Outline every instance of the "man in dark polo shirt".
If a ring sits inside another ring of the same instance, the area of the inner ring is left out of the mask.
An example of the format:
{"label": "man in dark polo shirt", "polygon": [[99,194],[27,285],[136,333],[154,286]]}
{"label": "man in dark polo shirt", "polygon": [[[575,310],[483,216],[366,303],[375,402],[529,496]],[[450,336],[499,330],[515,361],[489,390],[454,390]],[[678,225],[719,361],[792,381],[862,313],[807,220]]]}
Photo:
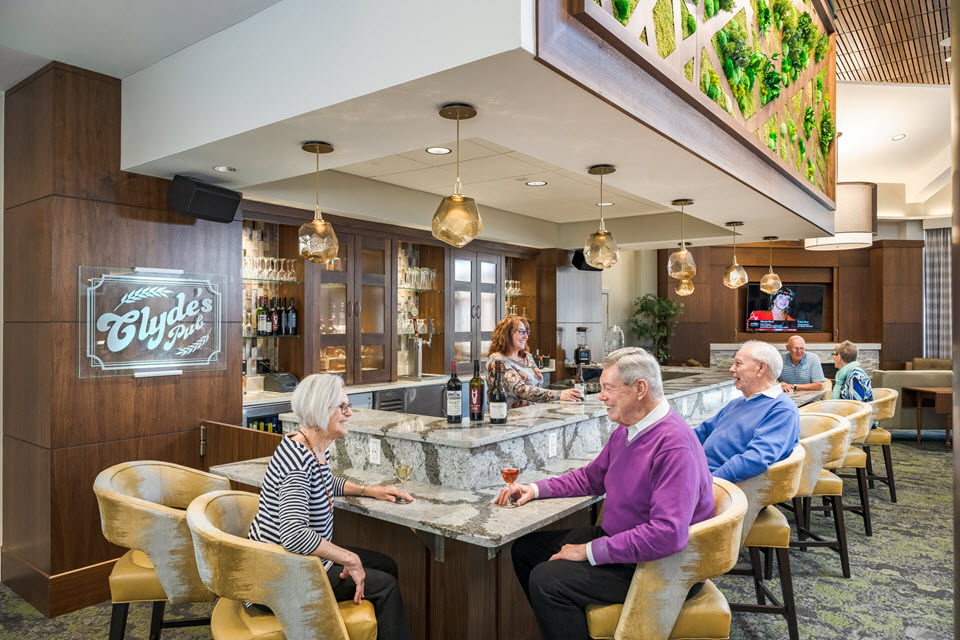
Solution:
{"label": "man in dark polo shirt", "polygon": [[787,340],[787,353],[782,355],[783,361],[783,369],[779,379],[783,392],[810,391],[816,391],[821,389],[825,379],[819,358],[814,354],[805,352],[805,342],[802,337],[795,335]]}

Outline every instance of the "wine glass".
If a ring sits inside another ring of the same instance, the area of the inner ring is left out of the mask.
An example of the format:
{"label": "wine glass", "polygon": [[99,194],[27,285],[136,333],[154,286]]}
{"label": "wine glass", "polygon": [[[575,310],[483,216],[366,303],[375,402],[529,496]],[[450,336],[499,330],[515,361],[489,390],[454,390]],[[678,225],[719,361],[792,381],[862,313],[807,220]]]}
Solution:
{"label": "wine glass", "polygon": [[[405,483],[409,478],[412,473],[413,469],[412,465],[406,464],[399,460],[395,461],[395,470],[396,476],[399,481],[401,486],[401,490],[403,490]],[[407,500],[397,495],[397,504],[408,504]]]}
{"label": "wine glass", "polygon": [[[519,475],[519,471],[517,468],[510,466],[505,466],[501,468],[501,475],[504,481],[512,493],[512,488]],[[514,498],[511,496],[506,504],[502,505],[505,508],[514,508],[517,506]]]}

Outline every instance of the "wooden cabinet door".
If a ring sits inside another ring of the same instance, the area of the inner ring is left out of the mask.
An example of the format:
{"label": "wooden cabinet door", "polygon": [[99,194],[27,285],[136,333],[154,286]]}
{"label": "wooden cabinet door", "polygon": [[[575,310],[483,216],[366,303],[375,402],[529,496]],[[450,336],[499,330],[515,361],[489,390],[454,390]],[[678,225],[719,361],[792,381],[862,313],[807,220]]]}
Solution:
{"label": "wooden cabinet door", "polygon": [[305,303],[304,330],[308,337],[305,345],[309,352],[305,356],[305,361],[312,365],[305,373],[335,373],[343,376],[346,384],[355,384],[355,346],[350,337],[355,333],[353,325],[353,301],[355,297],[355,235],[338,231],[339,250],[338,257],[329,263],[308,263],[308,269],[317,276],[308,280],[307,294],[309,298]]}
{"label": "wooden cabinet door", "polygon": [[391,320],[394,306],[392,244],[388,236],[357,235],[355,240],[352,307],[353,332],[351,341],[354,345],[353,354],[354,384],[390,381],[393,369],[393,338],[395,327]]}

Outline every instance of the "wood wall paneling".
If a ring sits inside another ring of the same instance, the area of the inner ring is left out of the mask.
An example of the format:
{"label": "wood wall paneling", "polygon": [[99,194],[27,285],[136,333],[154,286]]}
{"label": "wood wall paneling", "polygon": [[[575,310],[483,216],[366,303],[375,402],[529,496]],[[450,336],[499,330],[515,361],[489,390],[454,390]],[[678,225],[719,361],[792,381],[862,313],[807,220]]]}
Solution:
{"label": "wood wall paneling", "polygon": [[[227,275],[227,290],[224,302],[224,319],[229,322],[242,322],[241,299],[237,293],[241,286],[241,247],[240,222],[225,224],[194,219],[172,212],[132,207],[72,198],[54,197],[38,203],[5,211],[3,247],[13,249],[4,260],[4,321],[78,321],[78,266],[139,266],[183,269],[187,272]],[[44,296],[35,296],[37,290],[46,292]]]}
{"label": "wood wall paneling", "polygon": [[[8,436],[4,436],[3,447],[3,549],[5,553],[12,553],[41,572],[48,574],[52,572],[50,556],[51,532],[51,457],[48,449]],[[3,559],[3,571],[6,576],[6,558]],[[92,496],[92,480],[90,492]]]}
{"label": "wood wall paneling", "polygon": [[194,430],[182,433],[103,442],[85,446],[54,449],[50,454],[51,520],[51,573],[58,574],[119,557],[125,550],[107,542],[101,531],[99,509],[92,487],[96,477],[102,470],[119,463],[136,460],[160,460],[200,469],[199,425]]}
{"label": "wood wall paneling", "polygon": [[202,468],[207,471],[214,466],[265,457],[272,456],[281,439],[280,435],[213,421],[206,421],[201,424],[205,428],[206,440],[206,453],[202,458]]}
{"label": "wood wall paneling", "polygon": [[27,562],[4,546],[0,552],[2,556],[2,569],[0,569],[0,578],[4,584],[44,615],[50,616],[50,575]]}
{"label": "wood wall paneling", "polygon": [[77,374],[73,367],[65,363],[77,362],[77,355],[72,353],[68,359],[53,359],[54,348],[59,356],[63,356],[61,346],[54,343],[52,325],[45,323],[9,323],[4,323],[3,367],[5,372],[3,388],[3,434],[42,447],[50,448],[52,441],[51,414],[53,401],[53,380],[58,370],[64,375]]}
{"label": "wood wall paneling", "polygon": [[54,75],[49,67],[32,82],[7,92],[5,96],[4,147],[4,207],[8,212],[17,206],[51,194],[54,186],[53,168],[54,164]]}
{"label": "wood wall paneling", "polygon": [[865,266],[849,266],[837,269],[837,276],[838,324],[837,328],[840,334],[857,343],[866,342],[879,342],[879,338],[874,332],[871,314],[866,311],[873,306],[871,299],[872,290],[871,283],[871,271],[869,265]]}

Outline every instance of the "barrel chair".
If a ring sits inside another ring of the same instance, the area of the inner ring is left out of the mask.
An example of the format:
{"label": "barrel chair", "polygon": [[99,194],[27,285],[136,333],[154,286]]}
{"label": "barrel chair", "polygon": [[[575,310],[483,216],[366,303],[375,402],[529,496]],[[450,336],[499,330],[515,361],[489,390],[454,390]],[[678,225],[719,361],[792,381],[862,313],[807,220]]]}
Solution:
{"label": "barrel chair", "polygon": [[[678,639],[724,640],[729,637],[731,614],[725,598],[709,578],[726,573],[735,565],[738,555],[742,523],[747,507],[746,497],[737,486],[722,479],[713,478],[715,517],[690,526],[687,545],[684,550],[665,558],[638,564],[624,604],[607,605],[589,604],[586,608],[589,635],[594,639],[641,640],[657,640]],[[706,580],[700,592],[689,600],[685,599],[692,585]]]}
{"label": "barrel chair", "polygon": [[[842,495],[843,488],[842,479],[831,472],[842,464],[847,454],[855,429],[846,418],[832,414],[807,412],[800,415],[800,444],[807,451],[798,490],[792,506],[796,518],[798,533],[797,539],[790,541],[790,546],[805,551],[809,547],[825,547],[837,552],[840,558],[842,574],[847,579],[851,575],[843,514]],[[812,531],[810,519],[811,505],[814,496],[831,502],[836,538],[829,540]]]}
{"label": "barrel chair", "polygon": [[[853,400],[825,400],[806,405],[800,408],[800,413],[827,413],[847,418],[854,430],[851,444],[863,444],[869,434],[872,424],[873,407],[867,403]],[[864,523],[864,531],[867,536],[872,536],[872,524],[869,503],[869,490],[866,467],[867,463],[867,454],[862,448],[851,446],[839,467],[855,469],[855,475],[835,474],[841,478],[856,478],[861,505],[848,505],[843,508],[861,516]],[[833,507],[827,506],[823,509],[828,512]]]}
{"label": "barrel chair", "polygon": [[94,489],[99,505],[103,535],[109,542],[129,549],[115,564],[109,578],[113,607],[109,640],[120,640],[124,637],[129,604],[133,602],[153,602],[150,636],[151,640],[159,638],[161,628],[208,625],[211,619],[163,621],[166,603],[212,602],[217,597],[204,586],[197,571],[192,538],[186,522],[186,508],[195,497],[210,491],[230,488],[226,479],[183,466],[161,461],[134,461],[115,465],[101,472],[95,480]]}
{"label": "barrel chair", "polygon": [[[187,522],[194,537],[196,560],[200,575],[207,587],[221,597],[213,612],[211,627],[214,640],[280,640],[287,638],[310,640],[376,640],[377,624],[372,603],[364,599],[358,606],[353,601],[337,603],[320,557],[289,553],[280,546],[249,540],[246,535],[258,509],[259,497],[255,494],[238,491],[215,491],[195,499],[187,509]],[[244,607],[244,601],[269,606],[270,612]]]}
{"label": "barrel chair", "polygon": [[[891,502],[896,503],[897,501],[891,453],[891,435],[889,431],[879,427],[871,429],[862,445],[867,457],[866,466],[869,488],[874,488],[874,481],[882,482],[888,486]],[[895,414],[899,394],[898,390],[885,388],[873,388],[873,400],[867,403],[874,407],[873,423],[885,419],[892,418]],[[875,475],[873,471],[872,459],[870,446],[881,446],[884,461],[885,475]]]}
{"label": "barrel chair", "polygon": [[[731,611],[783,615],[787,622],[790,640],[798,640],[797,620],[789,557],[791,529],[786,517],[773,505],[792,500],[798,491],[805,455],[805,449],[798,445],[787,458],[770,466],[766,472],[736,484],[744,492],[748,504],[741,531],[741,545],[749,550],[751,569],[735,569],[729,572],[735,575],[748,575],[753,577],[757,600],[756,604],[730,603]],[[760,559],[760,550],[769,558],[776,554],[782,590],[783,603],[779,602],[764,582]],[[766,604],[768,598],[772,604]]]}

